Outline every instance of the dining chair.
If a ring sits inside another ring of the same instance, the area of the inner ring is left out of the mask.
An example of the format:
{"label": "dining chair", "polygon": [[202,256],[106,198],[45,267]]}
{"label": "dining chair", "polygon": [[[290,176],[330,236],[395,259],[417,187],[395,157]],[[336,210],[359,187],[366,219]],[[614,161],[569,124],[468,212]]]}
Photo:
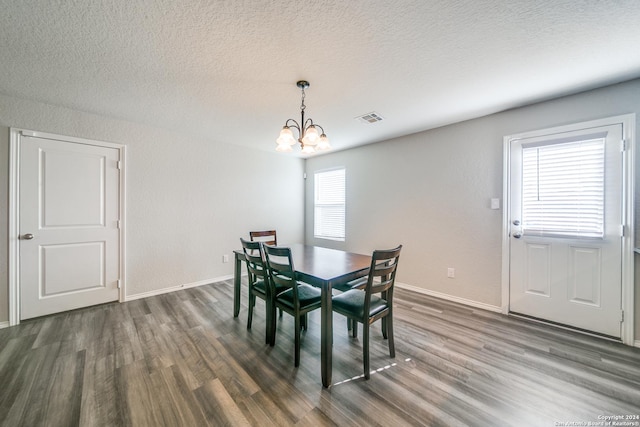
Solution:
{"label": "dining chair", "polygon": [[[366,276],[344,283],[338,283],[333,285],[332,288],[333,290],[337,290],[341,292],[345,292],[354,289],[365,289],[367,281],[367,277]],[[347,331],[353,331],[355,338],[357,335],[357,322],[353,321],[349,318],[347,318]]]}
{"label": "dining chair", "polygon": [[[277,237],[276,230],[267,230],[263,231],[250,231],[249,235],[252,242],[257,242],[257,241],[270,245],[277,246]],[[279,317],[282,318],[283,313],[281,309],[279,312]]]}
{"label": "dining chair", "polygon": [[271,328],[273,324],[272,319],[275,315],[272,302],[274,289],[270,286],[263,247],[262,242],[253,242],[240,238],[246,262],[248,277],[248,294],[249,298],[248,307],[248,312],[247,329],[251,329],[256,296],[265,301],[266,323],[266,329],[265,342],[270,345],[273,332]]}
{"label": "dining chair", "polygon": [[265,244],[277,246],[277,241],[276,230],[268,230],[264,231],[250,231],[250,241],[260,241]]}
{"label": "dining chair", "polygon": [[264,245],[265,258],[270,281],[274,287],[286,288],[286,290],[277,294],[273,300],[274,304],[271,319],[272,340],[271,345],[275,345],[276,325],[275,307],[281,309],[294,317],[295,331],[295,366],[298,367],[300,362],[300,332],[302,328],[307,329],[308,324],[307,313],[321,307],[321,290],[307,284],[298,282],[290,248]]}
{"label": "dining chair", "polygon": [[390,357],[395,358],[395,349],[393,333],[393,292],[398,263],[402,245],[396,248],[385,250],[375,250],[373,254],[370,269],[364,289],[352,289],[332,297],[332,310],[345,316],[353,322],[353,337],[357,336],[357,323],[363,323],[363,353],[364,375],[366,379],[370,379],[369,330],[370,325],[381,318],[383,336],[388,342]]}

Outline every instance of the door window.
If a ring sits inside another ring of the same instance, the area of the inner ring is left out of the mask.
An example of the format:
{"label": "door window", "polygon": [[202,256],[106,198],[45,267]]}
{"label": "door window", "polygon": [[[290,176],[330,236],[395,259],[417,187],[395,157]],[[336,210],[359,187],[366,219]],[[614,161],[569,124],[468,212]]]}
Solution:
{"label": "door window", "polygon": [[524,234],[542,236],[604,238],[604,217],[605,137],[597,137],[568,142],[523,145],[522,152],[522,229]]}

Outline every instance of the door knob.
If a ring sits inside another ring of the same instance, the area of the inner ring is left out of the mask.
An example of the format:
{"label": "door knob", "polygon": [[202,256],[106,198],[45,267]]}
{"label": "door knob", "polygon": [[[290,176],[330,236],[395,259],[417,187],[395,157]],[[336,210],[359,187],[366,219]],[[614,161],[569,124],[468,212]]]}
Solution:
{"label": "door knob", "polygon": [[32,240],[34,237],[34,235],[30,233],[26,233],[28,234],[24,234],[21,238],[24,240]]}
{"label": "door knob", "polygon": [[514,238],[519,239],[523,236],[522,235],[520,232],[517,232],[513,234],[513,236]]}
{"label": "door knob", "polygon": [[514,220],[513,223],[513,225],[518,226],[520,225],[520,221],[518,220]]}

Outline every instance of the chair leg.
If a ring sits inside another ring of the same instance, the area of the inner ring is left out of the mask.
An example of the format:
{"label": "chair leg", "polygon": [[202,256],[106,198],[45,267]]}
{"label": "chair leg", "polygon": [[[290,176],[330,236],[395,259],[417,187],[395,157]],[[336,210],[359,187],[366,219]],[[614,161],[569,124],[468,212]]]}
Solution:
{"label": "chair leg", "polygon": [[272,322],[271,318],[273,315],[269,301],[265,301],[266,318],[265,331],[265,344],[270,344],[271,342],[271,332]]}
{"label": "chair leg", "polygon": [[363,352],[364,374],[366,380],[370,379],[370,366],[369,343],[369,324],[366,320],[363,324]]}
{"label": "chair leg", "polygon": [[271,313],[270,320],[270,341],[269,343],[272,348],[275,344],[276,332],[277,323],[276,308],[275,303],[272,303],[271,307],[270,308]]}
{"label": "chair leg", "polygon": [[392,313],[388,313],[390,314],[383,319],[387,319],[386,326],[388,338],[388,342],[390,355],[391,358],[395,358],[395,347],[394,343],[393,326],[393,320]]}
{"label": "chair leg", "polygon": [[269,308],[269,304],[265,301],[265,344],[271,343],[270,342],[270,328],[271,324]]}
{"label": "chair leg", "polygon": [[301,317],[303,316],[294,316],[295,320],[295,344],[294,342],[295,348],[295,367],[298,367],[300,362],[300,339]]}
{"label": "chair leg", "polygon": [[308,314],[304,314],[304,315],[300,317],[302,317],[301,322],[302,320],[302,329],[305,331],[307,331],[308,327]]}
{"label": "chair leg", "polygon": [[383,338],[386,339],[388,338],[387,333],[387,317],[383,317],[381,320],[381,325]]}
{"label": "chair leg", "polygon": [[353,328],[356,327],[357,327],[357,322],[355,322],[355,320],[349,317],[347,317],[347,327],[348,335],[350,335],[349,332],[352,332]]}
{"label": "chair leg", "polygon": [[254,304],[255,306],[255,295],[249,295],[248,308],[248,312],[247,329],[251,329],[252,323]]}
{"label": "chair leg", "polygon": [[351,319],[352,325],[352,336],[353,338],[357,338],[358,334],[358,323],[355,319]]}

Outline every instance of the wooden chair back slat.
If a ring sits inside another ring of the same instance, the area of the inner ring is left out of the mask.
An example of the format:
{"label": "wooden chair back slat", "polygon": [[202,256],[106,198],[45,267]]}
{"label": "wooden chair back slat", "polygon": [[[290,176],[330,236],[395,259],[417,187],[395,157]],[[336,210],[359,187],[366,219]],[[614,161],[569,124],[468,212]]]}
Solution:
{"label": "wooden chair back slat", "polygon": [[277,246],[277,239],[276,230],[267,230],[263,231],[250,231],[250,241],[260,241],[265,244]]}

